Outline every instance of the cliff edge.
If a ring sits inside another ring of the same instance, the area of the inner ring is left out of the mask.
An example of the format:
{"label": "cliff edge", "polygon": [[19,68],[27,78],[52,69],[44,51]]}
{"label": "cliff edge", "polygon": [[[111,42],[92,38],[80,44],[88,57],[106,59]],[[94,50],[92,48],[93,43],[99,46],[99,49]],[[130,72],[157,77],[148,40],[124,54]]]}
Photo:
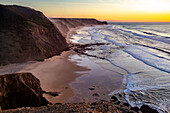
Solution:
{"label": "cliff edge", "polygon": [[84,26],[97,25],[107,25],[107,22],[105,21],[101,22],[103,21],[99,21],[95,19],[90,19],[86,18],[88,19],[82,18],[50,18],[50,19],[57,27],[63,36],[66,37],[68,32],[71,30],[69,29],[75,28],[80,26]]}
{"label": "cliff edge", "polygon": [[33,60],[42,60],[49,57],[59,54],[64,50],[67,49],[67,44],[65,38],[63,37],[59,31],[55,26],[48,18],[44,16],[42,12],[26,7],[19,6],[15,5],[0,5],[0,65],[2,65],[12,63],[18,63]]}

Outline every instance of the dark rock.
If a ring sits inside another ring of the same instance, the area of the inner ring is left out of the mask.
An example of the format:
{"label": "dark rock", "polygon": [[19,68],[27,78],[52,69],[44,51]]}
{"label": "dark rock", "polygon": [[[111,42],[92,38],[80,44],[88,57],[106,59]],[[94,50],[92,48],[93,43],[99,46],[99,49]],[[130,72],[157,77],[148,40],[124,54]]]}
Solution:
{"label": "dark rock", "polygon": [[2,75],[0,77],[0,105],[3,110],[5,109],[9,109],[21,107],[27,107],[36,106],[34,107],[40,106],[44,106],[48,104],[47,100],[42,96],[43,92],[40,86],[40,81],[30,73],[16,73],[18,74],[14,74]]}
{"label": "dark rock", "polygon": [[95,93],[91,96],[99,97],[99,94]]}
{"label": "dark rock", "polygon": [[89,88],[89,90],[95,90],[95,88]]}
{"label": "dark rock", "polygon": [[96,108],[92,106],[91,108],[94,109]]}
{"label": "dark rock", "polygon": [[131,106],[127,103],[123,103],[123,105],[128,107]]}
{"label": "dark rock", "polygon": [[56,103],[53,105],[62,105],[62,103]]}
{"label": "dark rock", "polygon": [[119,100],[114,96],[111,97],[111,102],[115,102]]}
{"label": "dark rock", "polygon": [[119,101],[118,101],[113,104],[120,105],[121,102]]}
{"label": "dark rock", "polygon": [[54,97],[59,96],[60,93],[58,92],[49,92],[43,91],[43,93],[50,95]]}
{"label": "dark rock", "polygon": [[120,95],[119,93],[119,97],[122,97],[121,93]]}
{"label": "dark rock", "polygon": [[93,103],[90,104],[92,105],[97,105],[98,103],[97,102],[93,102]]}
{"label": "dark rock", "polygon": [[140,111],[139,110],[139,108],[137,107],[131,107],[131,111],[132,110],[136,112]]}
{"label": "dark rock", "polygon": [[140,109],[142,113],[158,113],[158,111],[149,107],[148,105],[142,105]]}

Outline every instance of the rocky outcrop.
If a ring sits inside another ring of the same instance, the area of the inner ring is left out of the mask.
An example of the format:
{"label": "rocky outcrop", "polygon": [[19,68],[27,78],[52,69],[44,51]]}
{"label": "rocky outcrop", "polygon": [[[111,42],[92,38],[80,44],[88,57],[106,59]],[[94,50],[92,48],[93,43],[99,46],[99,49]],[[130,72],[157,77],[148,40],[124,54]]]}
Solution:
{"label": "rocky outcrop", "polygon": [[0,5],[0,64],[17,63],[33,60],[42,60],[49,57],[59,54],[64,50],[67,49],[67,44],[65,40],[59,31],[54,25],[51,21],[40,12],[30,8],[19,6],[14,5],[10,6],[6,5]]}
{"label": "rocky outcrop", "polygon": [[40,106],[44,106],[48,104],[47,100],[43,97],[42,96],[43,92],[40,86],[40,81],[30,73],[18,73],[16,74],[1,75],[0,78],[0,105],[2,109],[2,110],[7,109],[23,107],[31,107],[31,106],[35,107]]}
{"label": "rocky outcrop", "polygon": [[148,105],[142,105],[140,109],[142,113],[158,113],[158,111],[149,107]]}
{"label": "rocky outcrop", "polygon": [[131,109],[129,105],[122,105],[114,104],[111,102],[106,101],[102,100],[98,102],[88,103],[82,102],[84,103],[67,103],[65,104],[57,103],[53,105],[48,104],[47,106],[35,107],[29,108],[31,107],[24,108],[20,108],[12,110],[6,110],[2,112],[5,113],[22,113],[20,112],[33,113],[37,112],[40,113],[44,113],[48,112],[53,113],[57,112],[58,113],[158,113],[157,111],[148,107],[143,111],[141,111],[138,109]]}
{"label": "rocky outcrop", "polygon": [[107,22],[106,21],[102,22],[95,19],[88,19],[74,18],[52,18],[50,19],[54,24],[55,22],[55,24],[64,37],[66,37],[68,32],[69,32],[70,29],[75,28],[80,26],[95,25],[107,25]]}

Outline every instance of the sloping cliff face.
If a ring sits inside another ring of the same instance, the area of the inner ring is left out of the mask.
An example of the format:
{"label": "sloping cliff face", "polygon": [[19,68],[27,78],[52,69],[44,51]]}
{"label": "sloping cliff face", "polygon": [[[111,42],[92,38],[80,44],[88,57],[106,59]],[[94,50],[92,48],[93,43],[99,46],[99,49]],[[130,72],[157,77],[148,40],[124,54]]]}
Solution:
{"label": "sloping cliff face", "polygon": [[44,59],[58,54],[67,48],[67,44],[64,37],[61,34],[51,21],[50,21],[40,12],[30,8],[18,6],[15,5],[11,6],[0,5],[0,65],[5,64],[12,63],[16,63],[28,61],[33,60],[42,60]]}
{"label": "sloping cliff face", "polygon": [[35,107],[40,106],[44,106],[48,104],[47,100],[43,97],[42,96],[43,92],[40,86],[40,81],[30,73],[16,73],[18,74],[14,74],[2,75],[0,77],[0,105],[3,110],[6,109],[10,109],[15,108],[32,106]]}
{"label": "sloping cliff face", "polygon": [[74,18],[53,18],[49,19],[54,23],[55,23],[55,24],[64,37],[66,37],[68,32],[69,32],[70,29],[75,28],[80,26],[95,25],[107,25],[107,22],[104,21],[104,22],[99,21],[95,19],[88,19]]}

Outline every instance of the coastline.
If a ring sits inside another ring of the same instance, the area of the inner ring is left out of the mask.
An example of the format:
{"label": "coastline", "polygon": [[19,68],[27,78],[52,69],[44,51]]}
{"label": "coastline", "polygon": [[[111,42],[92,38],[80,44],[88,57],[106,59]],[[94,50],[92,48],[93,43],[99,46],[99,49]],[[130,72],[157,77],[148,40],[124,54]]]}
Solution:
{"label": "coastline", "polygon": [[[106,70],[102,68],[97,64],[87,58],[87,56],[81,56],[80,54],[76,53],[71,50],[64,52],[59,56],[55,56],[44,60],[44,61],[40,62],[32,61],[24,63],[5,65],[7,66],[1,66],[0,69],[0,75],[5,74],[18,73],[29,72],[31,73],[40,80],[41,86],[44,91],[49,92],[58,92],[59,96],[54,97],[50,95],[46,94],[43,95],[49,102],[54,103],[78,102],[81,102],[85,100],[89,102],[90,100],[97,101],[95,100],[97,99],[92,96],[94,91],[90,91],[89,88],[93,86],[89,86],[88,87],[89,83],[84,83],[85,87],[87,84],[87,87],[85,91],[90,92],[88,96],[85,96],[85,94],[81,94],[83,97],[81,98],[77,95],[80,95],[79,91],[78,90],[82,89],[81,85],[76,88],[77,86],[74,84],[80,82],[83,80],[77,80],[85,77],[85,79],[89,79],[88,76],[93,76],[94,84],[95,82],[95,77],[101,76],[105,75],[97,72],[101,70],[107,72],[104,74],[108,74],[108,77],[112,76],[110,75],[115,75],[116,77],[113,81],[117,81],[115,87],[110,85],[110,90],[110,92],[105,90],[100,90],[100,88],[95,88],[99,90],[94,92],[99,93],[103,91],[104,96],[99,97],[97,100],[104,99],[104,97],[107,101],[109,98],[108,94],[112,91],[111,89],[117,89],[121,86],[121,82],[122,76],[110,71]],[[67,40],[69,40],[69,38],[77,32],[75,31],[85,26],[80,26],[82,27],[77,27],[73,29],[71,29],[67,36]],[[103,81],[103,87],[106,83],[108,86],[107,81]],[[75,100],[79,97],[78,101]],[[88,82],[88,80],[87,80],[83,82]],[[97,82],[96,83],[96,85],[99,85]],[[91,67],[87,65],[92,65]],[[102,84],[99,86],[102,87]],[[84,62],[86,63],[81,63]],[[90,98],[92,99],[87,99]]]}
{"label": "coastline", "polygon": [[[169,81],[168,76],[169,72],[169,53],[167,52],[169,48],[168,43],[169,45],[168,37],[167,26],[163,25],[159,27],[155,27],[144,24],[145,28],[137,25],[107,26],[107,22],[104,22],[93,19],[83,18],[85,19],[75,18],[48,18],[42,13],[31,8],[15,5],[1,5],[2,13],[2,31],[0,32],[1,38],[0,71],[1,79],[0,90],[0,111],[8,109],[16,109],[20,112],[27,110],[33,109],[33,111],[48,112],[51,108],[51,112],[59,111],[66,112],[79,112],[83,111],[88,112],[107,112],[130,113],[134,112],[145,113],[169,112]],[[165,31],[165,35],[160,33]],[[32,108],[33,105],[36,109]]]}
{"label": "coastline", "polygon": [[[96,111],[105,110],[105,108],[98,109],[98,107],[105,106],[115,106],[110,109],[106,109],[106,111],[112,110],[110,111],[125,112],[136,112],[144,110],[152,110],[156,113],[157,112],[145,105],[139,109],[140,108],[134,107],[130,107],[130,105],[114,96],[110,97],[108,94],[112,92],[121,88],[121,83],[123,78],[122,75],[109,70],[103,68],[98,64],[88,58],[88,56],[82,55],[71,50],[64,52],[59,56],[56,56],[49,58],[44,61],[40,62],[33,61],[25,63],[19,64],[11,64],[6,66],[0,67],[0,74],[6,74],[20,72],[30,72],[34,74],[40,81],[42,89],[47,92],[58,92],[59,96],[53,96],[46,94],[42,95],[49,101],[53,104],[45,107],[27,108],[20,108],[13,110],[8,110],[3,112],[12,112],[23,111],[28,112],[26,111],[32,112],[36,111],[41,112],[45,110],[49,110],[54,111],[58,109],[62,110],[66,108],[66,110],[73,109],[77,106],[81,108],[74,110],[78,112],[82,107],[87,110],[90,106],[93,108],[87,111]],[[67,41],[73,35],[75,34],[78,29],[83,27],[77,27],[79,28],[72,29],[67,36]],[[94,107],[93,102],[98,102]],[[72,104],[76,102],[78,104]],[[56,104],[61,103],[63,104]],[[106,72],[107,73],[101,73]],[[121,96],[123,95],[118,95]]]}
{"label": "coastline", "polygon": [[70,44],[71,42],[69,39],[74,35],[76,34],[76,31],[86,26],[78,26],[80,27],[72,28],[70,29],[66,37],[67,38],[65,38],[67,43]]}

